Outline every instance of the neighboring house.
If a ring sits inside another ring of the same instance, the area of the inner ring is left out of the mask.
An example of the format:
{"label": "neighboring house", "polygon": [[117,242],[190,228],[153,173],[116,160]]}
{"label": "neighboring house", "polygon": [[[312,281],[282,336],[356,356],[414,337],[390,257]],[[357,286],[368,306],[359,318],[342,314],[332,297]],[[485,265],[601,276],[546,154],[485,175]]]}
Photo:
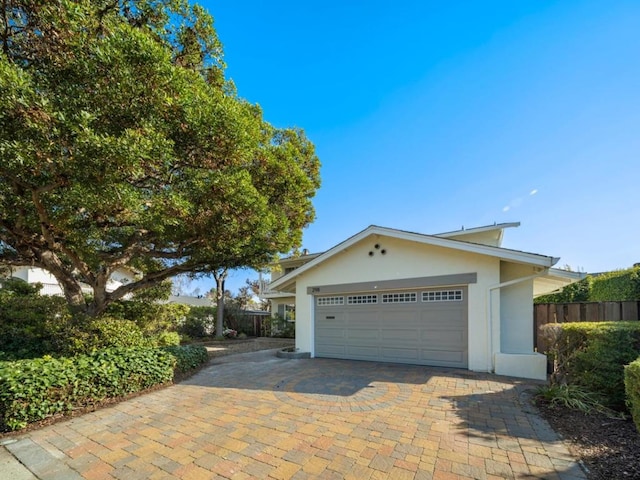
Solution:
{"label": "neighboring house", "polygon": [[546,357],[533,351],[533,297],[559,289],[582,278],[582,274],[553,269],[559,258],[501,248],[504,228],[517,227],[520,223],[505,223],[433,235],[426,235],[376,226],[371,226],[325,252],[283,259],[263,296],[271,301],[274,313],[295,308],[296,330],[296,347],[312,356],[454,367],[520,377],[546,379]]}
{"label": "neighboring house", "polygon": [[[30,267],[23,266],[19,267],[12,267],[8,276],[21,279],[30,284],[41,283],[43,286],[40,293],[44,295],[52,295],[63,296],[63,290],[54,276],[46,270],[38,267]],[[110,277],[106,288],[108,292],[113,291],[122,285],[135,280],[136,274],[134,271],[126,268],[119,268]],[[83,284],[81,287],[84,293],[91,294],[94,293],[89,285]]]}

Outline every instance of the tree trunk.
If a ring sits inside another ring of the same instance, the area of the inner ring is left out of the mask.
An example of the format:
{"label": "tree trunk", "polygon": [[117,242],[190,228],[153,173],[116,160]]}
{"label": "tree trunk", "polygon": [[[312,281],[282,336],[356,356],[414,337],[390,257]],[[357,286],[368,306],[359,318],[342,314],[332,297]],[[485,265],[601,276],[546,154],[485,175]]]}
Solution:
{"label": "tree trunk", "polygon": [[216,337],[223,337],[224,323],[224,294],[225,290],[224,286],[227,273],[227,269],[222,269],[224,270],[214,272],[214,277],[216,281],[216,302],[217,308],[216,329],[215,331]]}

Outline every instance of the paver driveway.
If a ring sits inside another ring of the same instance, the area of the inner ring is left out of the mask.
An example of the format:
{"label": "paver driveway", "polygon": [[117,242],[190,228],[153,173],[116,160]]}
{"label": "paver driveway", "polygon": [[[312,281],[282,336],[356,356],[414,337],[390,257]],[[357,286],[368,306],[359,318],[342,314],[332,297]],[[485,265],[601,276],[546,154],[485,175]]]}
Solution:
{"label": "paver driveway", "polygon": [[274,350],[220,358],[186,382],[126,401],[121,404],[26,434],[6,447],[41,479],[135,479],[290,478],[381,479],[518,478],[571,479],[584,478],[581,470],[547,424],[527,408],[521,394],[526,385],[507,378],[450,369],[323,359],[289,360],[276,358]]}

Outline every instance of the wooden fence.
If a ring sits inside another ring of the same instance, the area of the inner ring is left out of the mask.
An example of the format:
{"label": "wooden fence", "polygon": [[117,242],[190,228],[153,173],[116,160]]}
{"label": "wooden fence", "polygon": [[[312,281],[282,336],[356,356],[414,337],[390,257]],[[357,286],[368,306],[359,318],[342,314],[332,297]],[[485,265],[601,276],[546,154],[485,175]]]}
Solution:
{"label": "wooden fence", "polygon": [[534,304],[534,345],[537,351],[542,352],[546,351],[546,346],[543,341],[539,338],[540,327],[549,323],[558,323],[588,321],[590,322],[611,321],[640,321],[640,302],[636,301],[628,301],[624,302],[590,302],[555,304]]}

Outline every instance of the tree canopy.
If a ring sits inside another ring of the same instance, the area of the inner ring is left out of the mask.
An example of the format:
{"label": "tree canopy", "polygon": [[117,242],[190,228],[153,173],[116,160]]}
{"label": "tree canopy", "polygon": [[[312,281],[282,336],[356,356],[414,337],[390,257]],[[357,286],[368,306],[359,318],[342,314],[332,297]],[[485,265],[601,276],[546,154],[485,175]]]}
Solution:
{"label": "tree canopy", "polygon": [[[264,120],[260,107],[240,98],[231,83],[225,80],[222,50],[210,17],[202,8],[182,0],[4,0],[0,30],[0,262],[12,266],[36,266],[48,270],[58,279],[71,306],[90,315],[98,315],[113,301],[159,283],[175,275],[207,273],[220,268],[259,267],[301,243],[302,229],[314,219],[311,200],[319,186],[319,164],[313,145],[299,128],[276,128]],[[108,293],[106,286],[111,273],[125,266],[138,273],[136,279]],[[87,300],[82,294],[81,282],[91,286],[94,296]]]}

